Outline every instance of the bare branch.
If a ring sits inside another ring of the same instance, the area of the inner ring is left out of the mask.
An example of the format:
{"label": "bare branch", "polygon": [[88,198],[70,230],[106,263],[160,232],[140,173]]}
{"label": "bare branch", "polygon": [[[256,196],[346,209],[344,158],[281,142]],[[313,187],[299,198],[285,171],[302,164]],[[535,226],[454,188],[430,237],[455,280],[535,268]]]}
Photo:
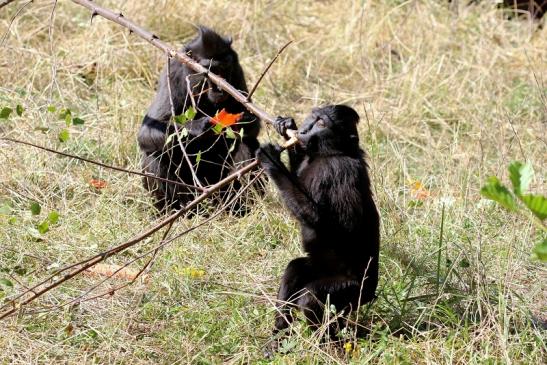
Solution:
{"label": "bare branch", "polygon": [[133,22],[125,17],[120,13],[116,13],[108,9],[99,6],[88,0],[72,0],[73,2],[86,8],[92,11],[92,16],[99,15],[120,25],[128,29],[135,34],[144,39],[153,45],[162,50],[168,55],[178,60],[197,73],[205,73],[209,79],[223,90],[232,96],[237,101],[246,107],[251,113],[270,124],[274,122],[274,118],[269,114],[254,104],[248,101],[246,97],[223,78],[213,73],[209,72],[209,70],[193,60],[186,54],[176,50],[161,40],[154,34],[137,25]]}
{"label": "bare branch", "polygon": [[275,61],[276,61],[281,54],[293,41],[291,40],[284,45],[284,46],[279,49],[277,53],[274,57],[266,67],[259,78],[254,85],[247,97],[247,101],[248,99],[249,101],[256,90],[258,86]]}
{"label": "bare branch", "polygon": [[3,140],[15,143],[30,146],[39,149],[66,157],[75,159],[86,162],[109,169],[113,170],[141,176],[173,184],[184,186],[184,187],[200,191],[204,191],[205,189],[201,187],[196,186],[187,184],[180,181],[163,178],[155,175],[144,173],[138,171],[130,170],[106,164],[86,158],[63,152],[31,143],[29,142],[7,137],[0,137],[0,140]]}
{"label": "bare branch", "polygon": [[[0,309],[4,309],[11,306],[12,308],[6,310],[0,314],[0,320],[5,318],[16,312],[23,306],[29,303],[63,283],[91,267],[111,256],[121,252],[150,236],[165,226],[169,225],[183,215],[185,212],[194,207],[218,190],[233,181],[256,168],[260,164],[255,160],[244,167],[231,174],[227,177],[205,189],[205,191],[195,199],[189,203],[182,209],[170,215],[166,218],[152,227],[125,242],[92,257],[59,270],[47,279],[23,292],[17,298],[30,294],[27,298],[19,301],[12,300],[3,305]],[[59,279],[55,280],[56,276],[65,271],[70,271]],[[49,280],[53,281],[50,285],[44,286]]]}

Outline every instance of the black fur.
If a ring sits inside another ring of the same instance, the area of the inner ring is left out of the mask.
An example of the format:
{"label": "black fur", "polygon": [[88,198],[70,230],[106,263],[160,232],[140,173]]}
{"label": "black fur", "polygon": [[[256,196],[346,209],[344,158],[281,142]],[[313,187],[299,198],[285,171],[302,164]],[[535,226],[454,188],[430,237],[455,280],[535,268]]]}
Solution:
{"label": "black fur", "polygon": [[[169,76],[172,99],[175,115],[179,115],[192,105],[188,92],[187,77],[189,76],[190,88],[197,105],[197,114],[194,119],[178,129],[186,128],[188,135],[181,140],[199,179],[204,186],[216,183],[233,171],[234,166],[251,159],[259,145],[257,138],[260,128],[259,120],[246,111],[244,107],[225,92],[219,89],[204,76],[197,74],[176,60],[170,60],[170,72]],[[148,110],[138,134],[138,141],[142,154],[142,167],[144,171],[160,177],[195,185],[187,162],[176,138],[166,145],[166,137],[175,132],[175,125],[171,122],[172,112],[168,84],[167,66],[160,75],[158,90],[155,98]],[[239,63],[237,54],[231,47],[231,39],[226,38],[205,27],[200,27],[198,36],[189,43],[183,50],[204,67],[223,77],[234,87],[246,94],[247,88],[243,71]],[[194,198],[194,189],[149,178],[144,178],[144,186],[155,196],[157,208],[161,210],[169,208],[177,209]],[[244,113],[243,118],[232,129],[237,130],[244,129],[243,138],[234,140],[213,132],[210,118],[223,108],[230,113]],[[241,186],[237,182],[234,187],[236,191]],[[200,162],[196,161],[200,154]]]}
{"label": "black fur", "polygon": [[[339,311],[349,312],[374,299],[378,280],[379,236],[379,217],[373,198],[364,153],[360,148],[356,125],[359,120],[358,114],[351,108],[344,105],[332,105],[313,110],[298,132],[300,144],[289,149],[290,172],[280,161],[280,147],[269,144],[260,148],[257,155],[262,165],[279,190],[285,204],[300,223],[302,243],[306,256],[294,259],[288,265],[283,276],[278,295],[278,313],[275,320],[275,333],[284,330],[292,322],[291,307],[298,308],[304,313],[309,324],[316,328],[323,320],[324,306],[327,301]],[[276,128],[283,136],[287,128],[293,129],[296,125],[292,119],[277,119]]]}

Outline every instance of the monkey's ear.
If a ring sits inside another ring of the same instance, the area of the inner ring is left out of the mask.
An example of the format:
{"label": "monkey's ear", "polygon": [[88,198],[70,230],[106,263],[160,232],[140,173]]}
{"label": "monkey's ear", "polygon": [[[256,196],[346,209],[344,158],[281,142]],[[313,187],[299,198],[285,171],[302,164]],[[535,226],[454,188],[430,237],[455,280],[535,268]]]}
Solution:
{"label": "monkey's ear", "polygon": [[226,43],[227,45],[231,45],[233,41],[233,38],[230,36],[226,36],[228,37],[223,37],[223,39]]}

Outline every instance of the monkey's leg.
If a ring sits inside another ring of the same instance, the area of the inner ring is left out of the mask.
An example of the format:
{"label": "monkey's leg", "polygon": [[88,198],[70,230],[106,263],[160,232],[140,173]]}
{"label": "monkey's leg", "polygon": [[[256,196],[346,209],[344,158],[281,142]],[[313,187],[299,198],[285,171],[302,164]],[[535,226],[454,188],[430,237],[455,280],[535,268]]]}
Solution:
{"label": "monkey's leg", "polygon": [[293,260],[289,263],[284,273],[279,290],[278,295],[277,312],[275,318],[275,323],[274,334],[283,330],[289,327],[293,320],[291,309],[296,307],[300,296],[305,295],[303,290],[306,284],[310,280],[310,276],[313,272],[309,257],[301,257]]}
{"label": "monkey's leg", "polygon": [[[352,310],[356,310],[358,306],[360,288],[360,284],[358,281],[343,275],[335,275],[337,276],[328,277],[313,281],[306,285],[306,294],[299,299],[297,304],[304,314],[310,327],[316,330],[325,322],[325,310],[329,312],[331,308],[325,308],[326,305],[335,306],[337,319],[328,323],[328,328],[331,339],[335,340],[337,334],[342,328],[346,326],[347,317]],[[340,316],[342,311],[344,313]]]}

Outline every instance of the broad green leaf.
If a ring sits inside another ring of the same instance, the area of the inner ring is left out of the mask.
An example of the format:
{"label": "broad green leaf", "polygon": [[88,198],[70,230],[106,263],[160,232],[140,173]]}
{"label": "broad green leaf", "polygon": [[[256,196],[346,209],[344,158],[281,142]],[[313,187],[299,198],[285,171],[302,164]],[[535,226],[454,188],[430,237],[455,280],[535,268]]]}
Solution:
{"label": "broad green leaf", "polygon": [[33,216],[34,215],[39,215],[41,211],[41,207],[39,203],[37,202],[32,202],[30,206],[30,210]]}
{"label": "broad green leaf", "polygon": [[188,121],[187,117],[183,114],[177,116],[175,116],[174,119],[176,123],[184,125]]}
{"label": "broad green leaf", "polygon": [[54,105],[50,105],[49,107],[48,105],[47,111],[51,113],[54,113],[56,111],[56,107]]}
{"label": "broad green leaf", "polygon": [[221,124],[215,124],[212,129],[216,134],[218,134],[222,133],[223,128]]}
{"label": "broad green leaf", "polygon": [[82,125],[86,122],[83,119],[76,117],[72,119],[72,123],[75,125]]}
{"label": "broad green leaf", "polygon": [[66,129],[62,129],[58,136],[59,141],[64,143],[65,142],[69,139],[69,131]]}
{"label": "broad green leaf", "polygon": [[226,130],[226,137],[230,139],[236,139],[236,136],[234,132],[231,127],[227,127]]}
{"label": "broad green leaf", "polygon": [[197,113],[197,112],[194,107],[189,107],[185,112],[184,114],[187,120],[193,120]]}
{"label": "broad green leaf", "polygon": [[533,250],[534,255],[541,261],[543,262],[547,262],[547,236],[543,241],[535,245],[534,249]]}
{"label": "broad green leaf", "polygon": [[37,229],[40,234],[44,234],[48,232],[49,230],[49,224],[48,220],[44,220],[43,222],[36,226]]}
{"label": "broad green leaf", "polygon": [[12,109],[8,107],[4,107],[0,112],[0,119],[8,119],[13,110],[14,109]]}
{"label": "broad green leaf", "polygon": [[500,182],[494,175],[488,179],[486,186],[485,184],[480,191],[481,195],[486,198],[497,202],[501,205],[507,209],[511,211],[516,211],[518,208],[514,197],[508,189],[503,185]]}
{"label": "broad green leaf", "polygon": [[11,287],[9,288],[13,287],[13,283],[10,280],[3,278],[0,279],[0,284],[1,284],[6,287]]}
{"label": "broad green leaf", "polygon": [[18,104],[16,107],[16,112],[18,116],[22,116],[22,115],[24,111],[24,109],[22,105]]}
{"label": "broad green leaf", "polygon": [[524,164],[518,161],[510,163],[509,167],[510,179],[512,183],[514,193],[519,196],[526,192],[533,177],[534,172],[531,164],[529,163]]}
{"label": "broad green leaf", "polygon": [[54,224],[56,224],[58,222],[59,218],[59,213],[55,211],[51,211],[48,215],[48,219],[49,223]]}
{"label": "broad green leaf", "polygon": [[543,196],[539,195],[531,194],[521,196],[521,199],[525,205],[529,208],[532,213],[541,220],[547,219],[547,198]]}

